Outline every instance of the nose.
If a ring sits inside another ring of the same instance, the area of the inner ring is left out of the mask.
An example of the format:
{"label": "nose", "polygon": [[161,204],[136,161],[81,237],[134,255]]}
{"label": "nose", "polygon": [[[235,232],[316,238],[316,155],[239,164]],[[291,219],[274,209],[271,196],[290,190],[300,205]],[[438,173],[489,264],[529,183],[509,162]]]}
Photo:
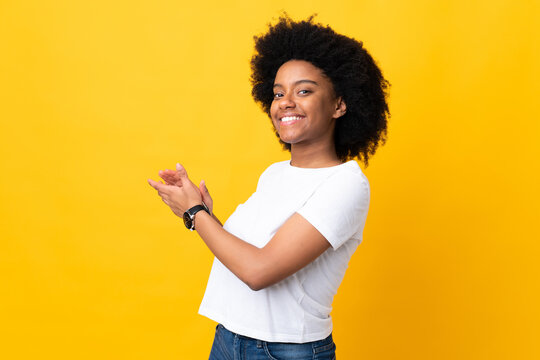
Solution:
{"label": "nose", "polygon": [[289,95],[285,94],[282,98],[279,99],[279,105],[280,109],[284,109],[293,108],[295,107],[295,103],[291,98]]}

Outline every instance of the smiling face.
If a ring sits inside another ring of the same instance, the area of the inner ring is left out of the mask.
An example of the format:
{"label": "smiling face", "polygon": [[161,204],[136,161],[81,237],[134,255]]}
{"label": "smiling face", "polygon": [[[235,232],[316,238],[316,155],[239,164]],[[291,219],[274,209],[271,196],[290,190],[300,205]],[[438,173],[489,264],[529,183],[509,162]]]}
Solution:
{"label": "smiling face", "polygon": [[341,98],[336,98],[332,84],[328,77],[318,68],[309,62],[301,60],[290,60],[282,65],[277,72],[274,82],[274,97],[270,111],[272,122],[282,141],[289,144],[293,147],[298,146],[330,145],[334,144],[333,136],[336,119],[345,113],[345,104]]}

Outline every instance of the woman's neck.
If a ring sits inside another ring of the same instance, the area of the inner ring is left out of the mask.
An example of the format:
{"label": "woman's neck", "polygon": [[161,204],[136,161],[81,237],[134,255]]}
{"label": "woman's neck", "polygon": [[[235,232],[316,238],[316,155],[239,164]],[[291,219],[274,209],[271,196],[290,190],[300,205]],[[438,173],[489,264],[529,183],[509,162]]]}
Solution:
{"label": "woman's neck", "polygon": [[325,146],[320,146],[314,147],[312,146],[306,147],[299,144],[291,144],[291,165],[296,167],[305,168],[318,168],[334,166],[342,163],[336,153],[334,144],[330,144]]}

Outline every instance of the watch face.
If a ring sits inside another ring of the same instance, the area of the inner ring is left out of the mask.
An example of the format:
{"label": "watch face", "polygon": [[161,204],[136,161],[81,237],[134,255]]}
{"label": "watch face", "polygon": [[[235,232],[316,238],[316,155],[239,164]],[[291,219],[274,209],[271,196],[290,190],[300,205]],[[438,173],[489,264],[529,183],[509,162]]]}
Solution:
{"label": "watch face", "polygon": [[183,217],[184,223],[187,228],[191,230],[192,226],[192,221],[188,213],[186,211],[183,215]]}

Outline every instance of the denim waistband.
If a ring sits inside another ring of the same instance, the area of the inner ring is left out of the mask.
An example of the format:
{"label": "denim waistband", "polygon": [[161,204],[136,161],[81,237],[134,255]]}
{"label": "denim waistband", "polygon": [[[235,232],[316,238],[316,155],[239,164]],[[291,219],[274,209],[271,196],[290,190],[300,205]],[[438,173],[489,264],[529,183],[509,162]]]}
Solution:
{"label": "denim waistband", "polygon": [[[233,359],[250,359],[252,355],[253,358],[284,359],[311,359],[330,360],[335,359],[335,351],[336,347],[331,334],[324,339],[303,343],[270,342],[235,333],[225,328],[221,323],[216,326],[216,334],[210,359],[212,360]],[[222,356],[219,354],[228,354]]]}

